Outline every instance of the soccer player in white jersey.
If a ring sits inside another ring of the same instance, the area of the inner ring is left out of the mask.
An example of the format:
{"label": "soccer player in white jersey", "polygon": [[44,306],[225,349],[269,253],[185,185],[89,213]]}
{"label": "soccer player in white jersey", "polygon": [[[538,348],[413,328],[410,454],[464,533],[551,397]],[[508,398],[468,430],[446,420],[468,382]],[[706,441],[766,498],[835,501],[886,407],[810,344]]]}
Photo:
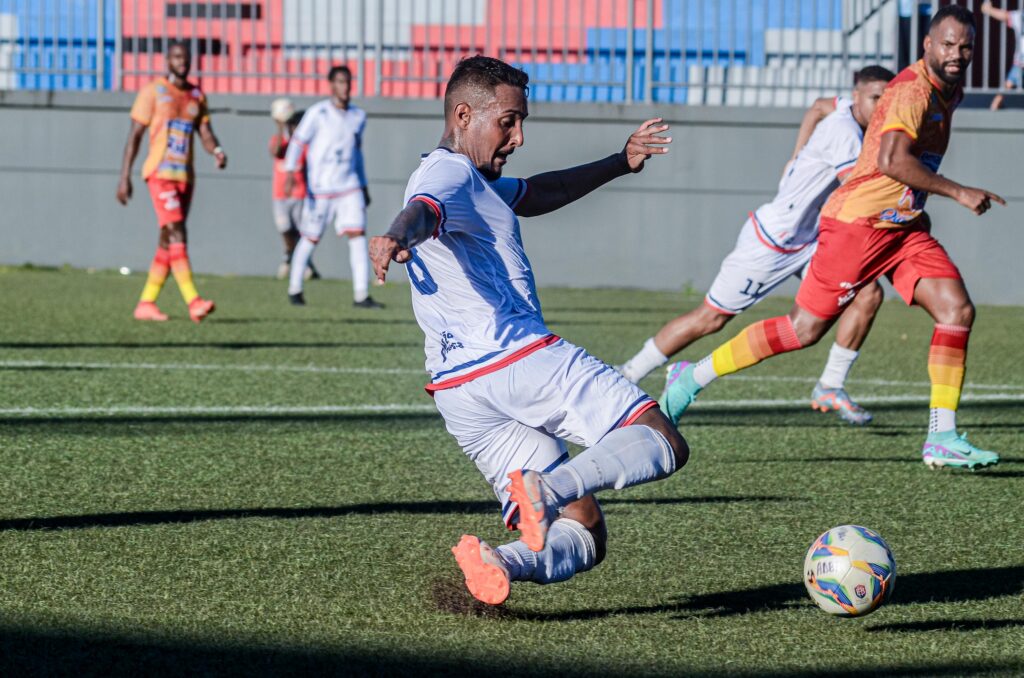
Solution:
{"label": "soccer player in white jersey", "polygon": [[[616,489],[667,477],[687,462],[689,451],[685,441],[646,393],[585,351],[550,333],[542,316],[531,267],[523,248],[518,217],[550,213],[620,176],[641,171],[647,157],[667,152],[660,118],[644,122],[620,152],[589,164],[521,179],[501,177],[509,156],[524,143],[523,123],[527,115],[527,74],[495,58],[476,56],[460,61],[449,80],[444,100],[445,130],[438,148],[425,157],[408,182],[404,206],[386,235],[371,239],[371,260],[381,282],[392,260],[407,264],[415,318],[425,334],[426,368],[431,373],[430,391],[449,431],[493,487],[507,527],[520,529],[521,539],[493,548],[475,536],[464,535],[453,551],[471,594],[485,603],[500,604],[509,594],[511,581],[558,582],[596,566],[605,556],[606,528],[594,491]],[[564,440],[588,447],[570,460]]]}
{"label": "soccer player in white jersey", "polygon": [[349,240],[349,255],[355,307],[371,309],[382,308],[368,293],[369,273],[366,228],[366,209],[370,204],[361,145],[367,117],[363,110],[350,104],[351,72],[347,66],[333,66],[328,73],[332,96],[314,105],[307,110],[295,131],[285,157],[284,169],[289,175],[284,192],[290,193],[294,181],[293,173],[300,167],[304,150],[307,170],[309,197],[299,230],[301,237],[292,255],[288,294],[292,305],[305,305],[303,290],[303,276],[314,249],[328,226],[332,225],[339,236],[346,235]]}
{"label": "soccer player in white jersey", "polygon": [[[667,323],[655,336],[648,339],[638,353],[618,369],[635,384],[675,354],[704,336],[720,331],[731,319],[756,303],[791,276],[802,276],[817,246],[819,212],[826,199],[852,169],[860,152],[864,131],[887,83],[896,76],[881,66],[869,66],[856,73],[852,100],[837,97],[832,105],[820,99],[809,111],[800,130],[806,143],[787,165],[775,198],[752,212],[741,230],[733,251],[726,257],[701,306]],[[825,368],[812,393],[812,407],[823,412],[834,411],[846,421],[858,425],[870,423],[872,416],[847,395],[844,382],[868,333],[884,295],[877,283],[862,289],[843,315]],[[680,361],[668,367],[667,384],[675,380],[689,363]],[[834,110],[814,127],[814,119],[825,105]]]}

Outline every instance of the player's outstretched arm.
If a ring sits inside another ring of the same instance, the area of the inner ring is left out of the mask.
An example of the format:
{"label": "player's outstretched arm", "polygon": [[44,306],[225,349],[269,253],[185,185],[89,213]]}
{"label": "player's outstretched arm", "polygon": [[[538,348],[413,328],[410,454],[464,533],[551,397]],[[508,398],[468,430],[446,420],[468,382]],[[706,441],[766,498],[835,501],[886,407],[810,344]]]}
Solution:
{"label": "player's outstretched arm", "polygon": [[881,142],[878,160],[879,170],[887,176],[914,189],[945,196],[953,199],[979,216],[990,209],[992,201],[1005,206],[1005,201],[999,196],[984,189],[963,186],[936,173],[919,161],[911,152],[912,140],[910,136],[895,130],[884,135]]}
{"label": "player's outstretched arm", "polygon": [[655,118],[644,122],[629,138],[622,151],[601,160],[571,168],[539,174],[527,179],[528,191],[515,208],[516,215],[527,217],[545,214],[558,209],[582,197],[606,183],[625,174],[640,172],[643,168],[645,161],[653,155],[668,153],[666,145],[672,142],[671,137],[660,136],[670,127],[662,123],[662,118]]}
{"label": "player's outstretched arm", "polygon": [[386,234],[370,238],[369,254],[378,282],[383,285],[391,261],[406,263],[411,257],[410,249],[427,240],[433,233],[438,224],[437,215],[425,202],[413,199],[397,216]]}
{"label": "player's outstretched arm", "polygon": [[212,129],[212,126],[208,118],[201,122],[198,129],[203,146],[206,151],[215,157],[218,169],[224,169],[227,164],[227,157]]}
{"label": "player's outstretched arm", "polygon": [[133,163],[137,155],[146,126],[133,119],[124,148],[120,177],[116,195],[117,201],[126,206],[132,195],[133,190],[130,177]]}
{"label": "player's outstretched arm", "polygon": [[834,97],[825,97],[817,99],[805,113],[800,125],[797,138],[790,162],[796,157],[809,140],[817,126],[823,119],[836,110],[836,101]]}
{"label": "player's outstretched arm", "polygon": [[1007,10],[994,7],[991,2],[985,2],[980,6],[980,11],[998,21],[1002,22],[1006,22],[1009,16],[1009,12]]}

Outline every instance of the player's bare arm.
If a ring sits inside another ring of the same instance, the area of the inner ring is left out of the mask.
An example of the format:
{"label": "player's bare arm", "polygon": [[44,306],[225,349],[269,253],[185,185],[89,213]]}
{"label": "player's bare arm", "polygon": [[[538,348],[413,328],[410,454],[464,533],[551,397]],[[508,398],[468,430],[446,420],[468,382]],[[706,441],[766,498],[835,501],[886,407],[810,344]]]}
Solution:
{"label": "player's bare arm", "polygon": [[198,131],[204,148],[207,152],[215,157],[216,163],[218,169],[224,169],[227,164],[227,157],[212,129],[212,126],[208,119],[199,125]]}
{"label": "player's bare arm", "polygon": [[124,150],[120,177],[116,195],[117,201],[126,206],[132,196],[133,189],[130,177],[133,163],[137,155],[146,126],[133,120],[129,131]]}
{"label": "player's bare arm", "polygon": [[653,155],[666,154],[672,138],[661,135],[670,128],[660,118],[646,120],[629,138],[622,151],[597,161],[571,168],[539,174],[528,178],[528,191],[515,209],[517,215],[526,217],[542,215],[558,209],[584,196],[608,182],[623,175],[642,171],[645,161]]}
{"label": "player's bare arm", "polygon": [[880,146],[878,162],[879,169],[883,174],[912,188],[951,198],[976,214],[981,215],[990,209],[992,201],[1005,206],[1005,201],[999,196],[985,189],[963,186],[934,172],[922,163],[911,153],[912,139],[906,134],[899,132],[890,132],[883,137]]}
{"label": "player's bare arm", "polygon": [[284,123],[277,121],[275,121],[277,128],[277,133],[272,139],[269,149],[270,155],[276,159],[284,159],[285,147],[282,141],[284,140],[286,131]]}
{"label": "player's bare arm", "polygon": [[830,114],[836,110],[836,101],[834,97],[823,97],[815,100],[805,113],[800,125],[796,142],[790,161],[796,158],[800,151],[806,144],[812,135],[818,124]]}
{"label": "player's bare arm", "polygon": [[985,2],[980,6],[980,11],[998,21],[1002,22],[1006,22],[1009,16],[1009,12],[1007,10],[994,7],[991,2]]}
{"label": "player's bare arm", "polygon": [[406,263],[411,257],[410,249],[427,240],[432,234],[437,224],[437,216],[426,203],[414,200],[399,213],[385,235],[371,238],[369,244],[369,254],[378,282],[383,284],[391,261]]}

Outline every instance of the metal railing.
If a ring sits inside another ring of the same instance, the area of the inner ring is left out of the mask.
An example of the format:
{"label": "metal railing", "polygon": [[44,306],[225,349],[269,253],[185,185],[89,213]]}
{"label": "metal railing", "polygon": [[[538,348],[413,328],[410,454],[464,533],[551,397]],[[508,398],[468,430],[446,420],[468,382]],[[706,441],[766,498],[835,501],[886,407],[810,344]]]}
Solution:
{"label": "metal railing", "polygon": [[[848,90],[854,70],[872,62],[896,69],[917,56],[928,14],[941,1],[895,0],[508,0],[498,3],[481,0],[0,0],[0,88],[134,90],[164,71],[163,55],[167,38],[185,39],[192,47],[194,76],[208,93],[317,94],[327,91],[323,76],[332,64],[347,63],[353,71],[356,96],[439,98],[448,74],[460,58],[477,53],[495,56],[523,67],[531,76],[531,98],[543,101],[649,102],[712,105],[803,105],[813,98]],[[979,51],[967,82],[970,90],[993,93],[1002,90],[1018,38],[1008,26],[980,17]],[[958,0],[977,12],[982,0]],[[1020,0],[997,0],[997,6],[1020,5]]]}

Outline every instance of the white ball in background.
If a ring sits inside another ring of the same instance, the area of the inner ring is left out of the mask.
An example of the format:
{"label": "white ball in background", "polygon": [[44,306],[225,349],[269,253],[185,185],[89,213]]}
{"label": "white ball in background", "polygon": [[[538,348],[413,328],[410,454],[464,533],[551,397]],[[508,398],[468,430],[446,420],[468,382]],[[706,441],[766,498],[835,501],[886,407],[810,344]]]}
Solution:
{"label": "white ball in background", "polygon": [[123,266],[119,268],[119,273],[126,276],[131,274],[131,270],[128,266]]}
{"label": "white ball in background", "polygon": [[287,122],[295,112],[294,104],[287,98],[278,98],[271,103],[271,117],[276,121],[283,123]]}

